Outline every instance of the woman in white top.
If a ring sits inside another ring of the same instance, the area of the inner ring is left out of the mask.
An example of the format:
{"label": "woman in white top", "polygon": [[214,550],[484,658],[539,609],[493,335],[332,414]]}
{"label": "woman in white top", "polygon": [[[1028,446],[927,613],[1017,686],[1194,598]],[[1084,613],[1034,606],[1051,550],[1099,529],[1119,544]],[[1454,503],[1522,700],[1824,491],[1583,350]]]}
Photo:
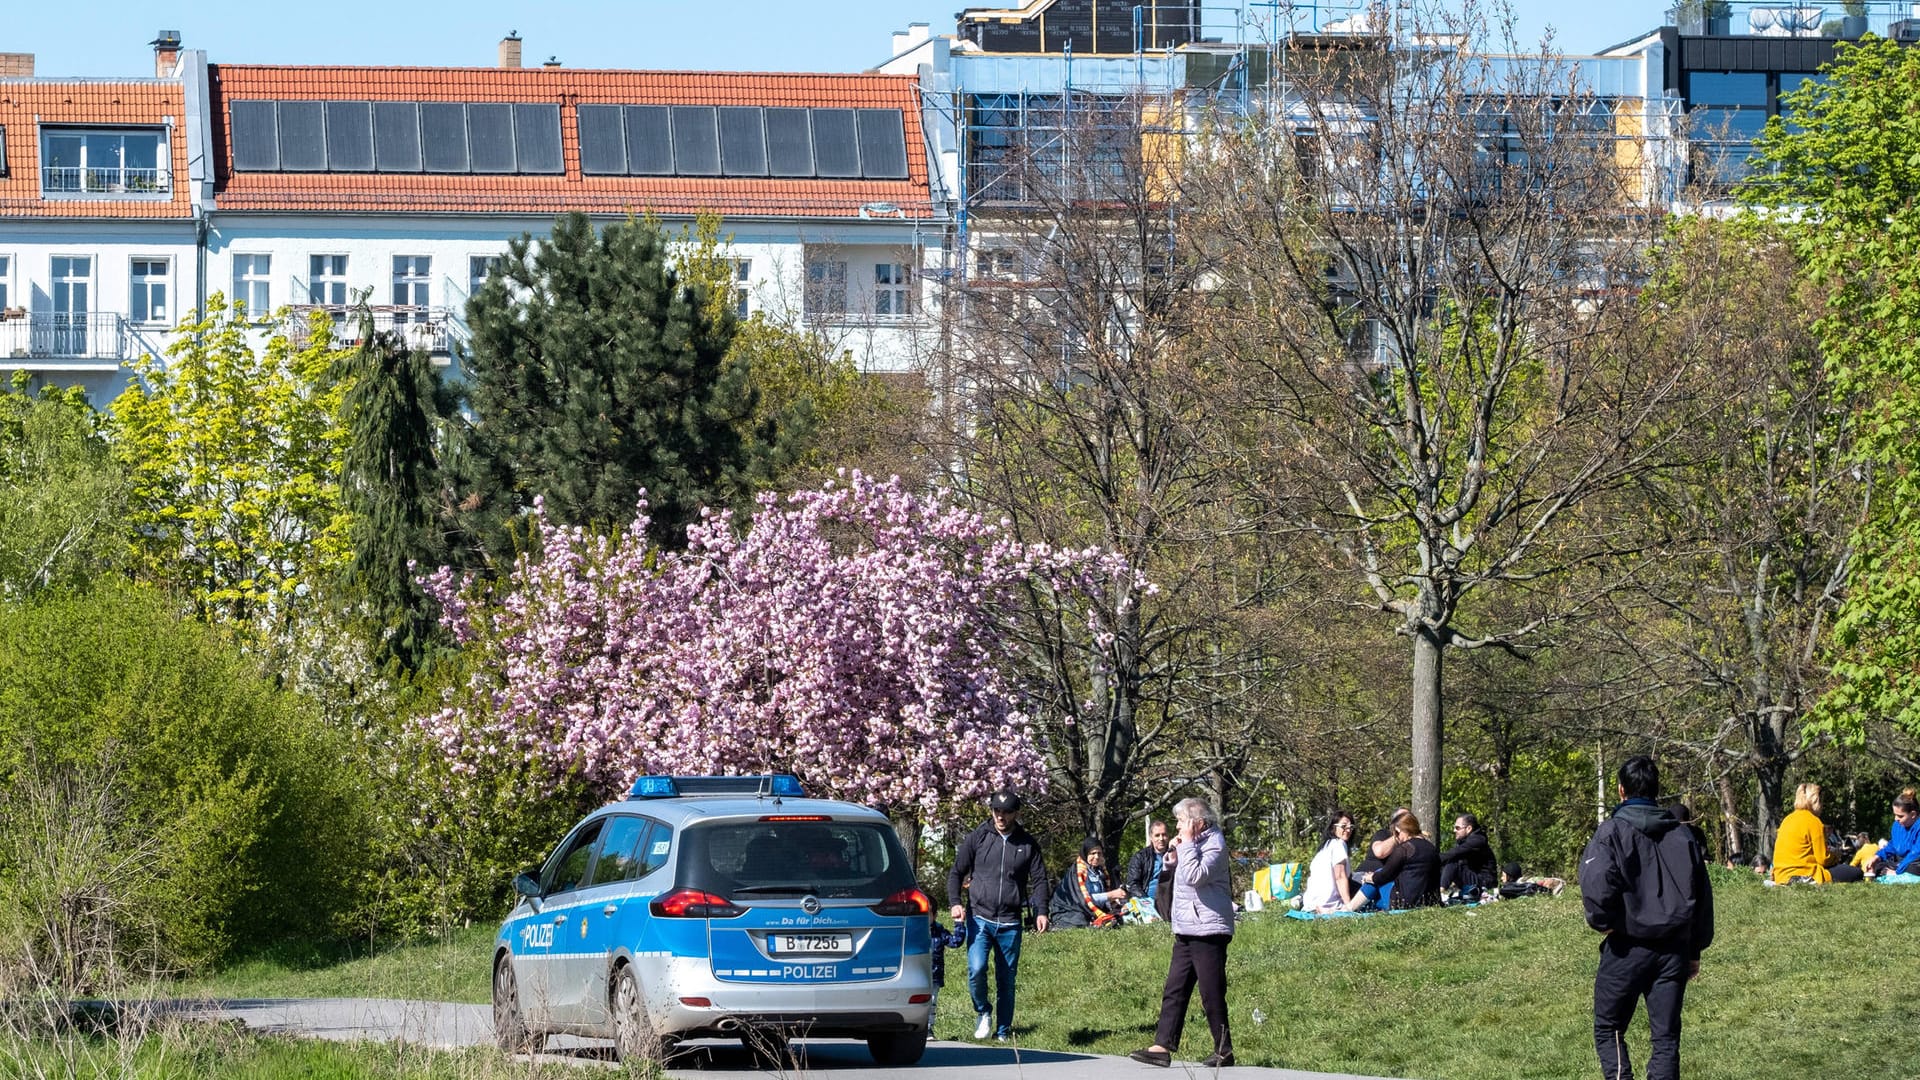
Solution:
{"label": "woman in white top", "polygon": [[1321,847],[1311,862],[1307,883],[1302,894],[1301,910],[1311,912],[1356,910],[1368,901],[1353,887],[1349,870],[1349,845],[1353,835],[1354,821],[1351,815],[1342,810],[1335,810],[1330,818]]}

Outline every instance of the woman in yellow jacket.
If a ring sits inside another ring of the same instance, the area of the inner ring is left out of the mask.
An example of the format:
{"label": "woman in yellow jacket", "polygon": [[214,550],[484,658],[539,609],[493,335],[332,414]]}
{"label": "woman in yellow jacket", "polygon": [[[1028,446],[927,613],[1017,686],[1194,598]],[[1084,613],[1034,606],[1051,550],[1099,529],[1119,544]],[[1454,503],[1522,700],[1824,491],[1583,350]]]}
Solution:
{"label": "woman in yellow jacket", "polygon": [[1778,831],[1773,854],[1773,879],[1776,884],[1790,884],[1796,877],[1820,884],[1858,882],[1865,879],[1862,871],[1830,855],[1825,838],[1825,827],[1819,815],[1821,808],[1821,792],[1818,784],[1802,783],[1796,790],[1794,811],[1784,819]]}

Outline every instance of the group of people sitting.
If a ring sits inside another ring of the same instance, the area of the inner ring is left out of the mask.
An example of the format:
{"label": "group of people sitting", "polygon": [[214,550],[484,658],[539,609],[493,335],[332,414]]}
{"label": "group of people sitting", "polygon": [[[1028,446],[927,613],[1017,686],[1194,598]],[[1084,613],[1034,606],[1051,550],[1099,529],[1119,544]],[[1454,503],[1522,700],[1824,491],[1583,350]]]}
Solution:
{"label": "group of people sitting", "polygon": [[1776,836],[1771,867],[1771,880],[1776,884],[1817,884],[1861,882],[1870,877],[1920,873],[1920,802],[1913,789],[1904,790],[1892,801],[1893,823],[1888,840],[1882,843],[1857,842],[1849,846],[1830,845],[1826,826],[1820,816],[1823,809],[1821,788],[1817,784],[1805,783],[1796,788],[1794,811],[1784,818]]}
{"label": "group of people sitting", "polygon": [[[1359,862],[1354,863],[1355,818],[1343,810],[1334,810],[1310,867],[1300,906],[1308,912],[1359,911],[1369,908],[1406,909],[1437,905],[1453,897],[1472,902],[1502,884],[1502,870],[1496,866],[1493,850],[1476,816],[1460,814],[1453,823],[1454,844],[1443,853],[1423,832],[1417,817],[1404,807],[1395,810],[1388,823],[1365,843]],[[1518,867],[1511,870],[1517,881]]]}
{"label": "group of people sitting", "polygon": [[1149,844],[1129,859],[1123,880],[1112,872],[1102,843],[1095,837],[1084,840],[1074,865],[1063,875],[1048,904],[1049,925],[1054,929],[1101,928],[1120,925],[1124,921],[1155,921],[1167,919],[1166,904],[1172,898],[1163,860],[1168,846],[1167,825],[1155,819],[1149,823]]}

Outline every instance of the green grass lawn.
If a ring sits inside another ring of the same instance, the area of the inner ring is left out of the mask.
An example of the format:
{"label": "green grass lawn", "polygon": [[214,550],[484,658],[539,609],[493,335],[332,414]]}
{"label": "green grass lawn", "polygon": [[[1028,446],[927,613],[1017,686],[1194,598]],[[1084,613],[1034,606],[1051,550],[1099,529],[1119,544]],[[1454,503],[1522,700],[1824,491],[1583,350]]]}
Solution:
{"label": "green grass lawn", "polygon": [[[1265,912],[1242,923],[1229,953],[1229,996],[1236,1051],[1241,1064],[1412,1078],[1589,1078],[1598,1070],[1591,1034],[1591,985],[1597,962],[1597,936],[1584,926],[1578,895],[1571,888],[1562,897],[1354,919],[1304,922]],[[1920,965],[1920,887],[1763,888],[1751,874],[1716,872],[1718,936],[1686,998],[1683,1071],[1691,1079],[1805,1076],[1920,1077],[1920,1044],[1912,1039],[1911,993]],[[1150,1044],[1169,947],[1164,927],[1027,936],[1015,1034],[1028,1047],[1120,1054]],[[958,951],[952,953],[936,1036],[960,1040],[971,1035],[972,1018]],[[1196,998],[1177,1058],[1196,1062],[1212,1048]],[[1646,1027],[1642,1016],[1630,1043],[1638,1070],[1646,1061]]]}
{"label": "green grass lawn", "polygon": [[[1230,999],[1238,1058],[1244,1064],[1415,1078],[1589,1078],[1598,1069],[1591,1042],[1591,987],[1598,937],[1585,928],[1576,893],[1495,905],[1308,923],[1265,912],[1243,923],[1230,950]],[[1920,1044],[1911,1039],[1911,994],[1920,963],[1920,887],[1762,888],[1751,874],[1716,871],[1719,935],[1687,997],[1683,1059],[1690,1079],[1827,1075],[1920,1078]],[[1150,1043],[1169,946],[1164,927],[1028,935],[1021,971],[1016,1037],[1027,1047],[1118,1054]],[[438,943],[360,955],[284,950],[168,992],[219,997],[380,996],[487,1002],[490,928],[475,928]],[[952,951],[936,1036],[965,1039],[972,1028],[961,952]],[[1211,1048],[1196,999],[1179,1056],[1195,1062]],[[1630,1044],[1638,1067],[1646,1061],[1646,1030],[1641,1019]]]}

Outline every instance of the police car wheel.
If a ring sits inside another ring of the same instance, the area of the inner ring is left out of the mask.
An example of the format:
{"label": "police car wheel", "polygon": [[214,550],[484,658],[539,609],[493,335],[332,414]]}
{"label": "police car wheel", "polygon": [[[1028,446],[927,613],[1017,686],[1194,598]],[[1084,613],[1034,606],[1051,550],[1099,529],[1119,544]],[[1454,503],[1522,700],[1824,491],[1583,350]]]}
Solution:
{"label": "police car wheel", "polygon": [[619,969],[614,985],[612,1006],[616,1054],[621,1062],[637,1062],[664,1057],[667,1047],[654,1031],[646,1010],[643,995],[631,965],[624,965]]}
{"label": "police car wheel", "polygon": [[497,1045],[505,1053],[514,1054],[535,1052],[538,1048],[536,1037],[529,1030],[520,1011],[517,995],[517,985],[509,956],[503,955],[497,963],[493,983],[493,1022]]}
{"label": "police car wheel", "polygon": [[877,1064],[884,1067],[902,1067],[916,1064],[923,1056],[928,1039],[928,1033],[923,1029],[912,1032],[875,1034],[868,1037],[869,1052]]}

